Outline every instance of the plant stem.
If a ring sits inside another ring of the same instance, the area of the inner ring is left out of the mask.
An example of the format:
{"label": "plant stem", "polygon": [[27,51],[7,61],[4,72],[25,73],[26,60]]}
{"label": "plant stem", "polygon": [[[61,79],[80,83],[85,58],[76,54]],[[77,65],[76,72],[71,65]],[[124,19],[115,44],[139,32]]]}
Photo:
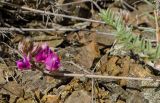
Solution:
{"label": "plant stem", "polygon": [[158,0],[156,2],[156,10],[154,10],[155,21],[156,27],[156,36],[157,46],[160,41],[160,32],[158,22],[158,17],[157,19],[158,15],[159,4]]}
{"label": "plant stem", "polygon": [[98,23],[105,24],[105,22],[96,20],[89,19],[78,17],[61,14],[59,14],[52,12],[47,12],[42,10],[34,9],[26,7],[20,7],[17,5],[5,2],[1,1],[0,2],[1,3],[6,4],[11,6],[18,7],[24,10],[30,11],[38,14],[47,15],[45,16],[49,15],[62,17],[67,18],[79,20],[84,21],[93,22]]}
{"label": "plant stem", "polygon": [[157,17],[157,13],[158,12],[154,11],[155,18],[156,30],[156,38],[157,44],[158,44],[160,40],[159,33],[159,29]]}
{"label": "plant stem", "polygon": [[102,75],[88,74],[83,74],[69,73],[68,73],[52,72],[54,73],[43,72],[46,74],[50,76],[56,76],[71,77],[83,77],[87,78],[102,79],[118,79],[116,80],[122,79],[131,80],[146,81],[156,81],[160,82],[160,78],[159,78],[155,77],[157,78],[151,77],[146,78],[136,77],[132,77],[118,76],[114,76]]}

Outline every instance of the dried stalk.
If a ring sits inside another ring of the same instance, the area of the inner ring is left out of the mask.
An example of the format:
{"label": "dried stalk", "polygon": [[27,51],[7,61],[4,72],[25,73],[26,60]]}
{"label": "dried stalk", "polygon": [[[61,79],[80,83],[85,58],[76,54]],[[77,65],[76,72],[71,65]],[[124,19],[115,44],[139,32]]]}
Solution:
{"label": "dried stalk", "polygon": [[65,32],[70,31],[81,31],[94,32],[98,34],[102,34],[107,35],[115,36],[115,33],[111,32],[113,33],[110,32],[110,33],[98,31],[99,30],[93,30],[83,29],[69,28],[61,28],[57,29],[51,28],[50,29],[46,28],[42,29],[44,28],[35,28],[37,29],[33,28],[15,28],[11,27],[13,28],[0,27],[0,31],[20,31],[18,32],[27,31],[36,31],[34,32],[39,31],[43,31],[41,32],[48,31],[56,31],[54,32],[63,31]]}
{"label": "dried stalk", "polygon": [[87,2],[90,2],[94,4],[98,9],[100,12],[101,9],[97,4],[95,1],[89,0],[83,0],[79,1],[71,2],[63,4],[58,4],[54,6],[59,6],[57,7],[62,6],[66,6],[76,4]]}
{"label": "dried stalk", "polygon": [[159,28],[157,16],[157,12],[155,10],[154,12],[155,18],[156,30],[156,40],[157,44],[158,44],[160,40],[160,36],[158,35],[160,35],[159,30]]}
{"label": "dried stalk", "polygon": [[159,7],[159,1],[157,0],[156,3],[156,10],[154,12],[155,19],[156,29],[156,36],[157,46],[160,41],[160,32],[158,22],[158,13],[159,9],[158,11]]}
{"label": "dried stalk", "polygon": [[36,13],[38,13],[44,15],[49,15],[62,17],[67,18],[79,20],[84,21],[92,22],[104,24],[106,23],[104,21],[100,21],[96,20],[83,18],[79,17],[72,16],[61,14],[53,13],[40,10],[30,8],[26,7],[20,7],[17,5],[5,2],[1,1],[0,2],[1,3],[6,4],[11,6],[18,7],[21,9],[29,11]]}
{"label": "dried stalk", "polygon": [[10,28],[1,27],[0,30],[1,31],[76,31],[80,29],[78,29],[64,28],[56,29],[52,28],[50,29],[44,28],[46,29],[41,28],[37,29],[31,28],[12,28],[14,27]]}
{"label": "dried stalk", "polygon": [[121,79],[130,80],[145,81],[153,81],[160,82],[160,78],[154,77],[143,78],[139,77],[132,77],[118,76],[114,76],[102,75],[88,74],[83,74],[69,73],[61,73],[55,72],[57,73],[42,72],[45,74],[51,76],[56,76],[71,77],[82,77],[89,78],[93,79],[91,78],[96,79],[114,79],[118,80]]}

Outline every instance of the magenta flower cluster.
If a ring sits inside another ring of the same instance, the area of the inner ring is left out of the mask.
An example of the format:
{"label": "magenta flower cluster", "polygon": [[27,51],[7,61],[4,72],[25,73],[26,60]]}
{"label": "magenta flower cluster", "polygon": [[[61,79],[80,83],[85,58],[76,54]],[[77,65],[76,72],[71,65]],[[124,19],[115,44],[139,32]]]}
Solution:
{"label": "magenta flower cluster", "polygon": [[[56,71],[60,66],[60,60],[57,54],[51,50],[47,44],[45,43],[40,46],[35,45],[37,46],[34,47],[33,45],[33,50],[30,50],[33,52],[28,52],[28,50],[26,54],[26,51],[24,51],[23,50],[23,48],[22,44],[19,46],[22,46],[18,48],[21,49],[18,51],[22,51],[22,52],[23,58],[20,60],[16,61],[17,66],[19,70],[27,70],[31,69],[31,62],[37,64],[35,63],[40,63],[44,64],[47,71]],[[35,55],[32,55],[33,54]]]}

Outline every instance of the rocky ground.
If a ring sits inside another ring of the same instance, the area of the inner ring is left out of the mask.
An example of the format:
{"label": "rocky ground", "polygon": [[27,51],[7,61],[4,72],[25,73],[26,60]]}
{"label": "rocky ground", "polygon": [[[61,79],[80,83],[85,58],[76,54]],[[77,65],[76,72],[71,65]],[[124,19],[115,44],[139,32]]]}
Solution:
{"label": "rocky ground", "polygon": [[[153,13],[154,9],[152,1],[146,0],[145,2],[137,0],[94,0],[94,3],[89,0],[15,0],[2,0],[0,3],[0,27],[4,27],[0,29],[0,99],[0,103],[159,103],[160,99],[159,82],[155,81],[150,81],[128,80],[124,79],[116,80],[112,78],[108,79],[98,78],[95,79],[82,77],[55,77],[43,74],[42,72],[37,70],[33,71],[18,71],[16,64],[16,61],[20,58],[15,50],[18,50],[18,43],[28,37],[31,37],[33,42],[47,42],[51,48],[58,54],[61,59],[62,66],[60,66],[59,71],[68,73],[106,75],[113,76],[138,77],[144,78],[151,77],[159,77],[159,71],[147,65],[135,55],[131,55],[128,50],[117,50],[126,53],[122,54],[112,50],[116,40],[114,28],[104,23],[99,15],[99,9],[105,9],[110,8],[115,13],[127,13],[128,17],[127,26],[133,26],[133,32],[138,35],[151,39],[155,39],[155,29],[156,27]],[[55,15],[57,14],[64,14],[62,15]],[[70,17],[63,17],[67,15]],[[46,14],[43,14],[45,10]]]}

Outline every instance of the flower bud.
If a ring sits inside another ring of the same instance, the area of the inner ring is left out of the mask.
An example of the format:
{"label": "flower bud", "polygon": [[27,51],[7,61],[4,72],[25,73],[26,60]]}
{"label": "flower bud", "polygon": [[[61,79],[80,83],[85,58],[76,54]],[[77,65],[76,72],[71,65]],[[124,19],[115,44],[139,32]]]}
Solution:
{"label": "flower bud", "polygon": [[123,10],[124,11],[121,11],[122,18],[126,24],[127,22],[128,24],[129,18],[129,12],[125,10]]}
{"label": "flower bud", "polygon": [[33,43],[31,39],[31,38],[28,37],[25,39],[20,42],[19,41],[18,50],[24,55],[28,55],[30,51],[31,52],[33,48]]}
{"label": "flower bud", "polygon": [[33,58],[36,54],[38,54],[38,53],[41,49],[40,45],[38,44],[40,43],[34,43],[33,46],[31,53],[30,53]]}

